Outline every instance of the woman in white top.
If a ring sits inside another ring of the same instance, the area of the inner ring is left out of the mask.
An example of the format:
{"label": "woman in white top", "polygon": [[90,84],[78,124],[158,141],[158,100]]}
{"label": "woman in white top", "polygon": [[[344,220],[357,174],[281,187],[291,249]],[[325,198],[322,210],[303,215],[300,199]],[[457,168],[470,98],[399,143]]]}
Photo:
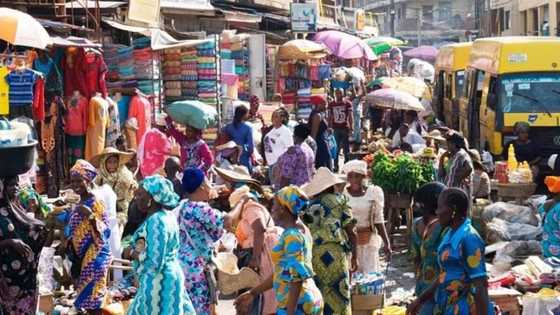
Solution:
{"label": "woman in white top", "polygon": [[357,221],[358,243],[358,272],[368,273],[380,271],[378,250],[381,248],[381,241],[383,241],[387,259],[391,258],[391,248],[384,222],[383,210],[384,206],[384,194],[380,187],[373,185],[367,185],[365,179],[367,176],[367,162],[359,160],[353,160],[348,162],[343,166],[342,170],[347,176],[348,185],[344,190],[344,195],[348,198],[348,203],[352,210],[352,214]]}
{"label": "woman in white top", "polygon": [[273,112],[272,119],[272,128],[264,137],[264,150],[266,161],[271,170],[276,163],[278,159],[287,149],[293,145],[293,135],[291,130],[286,125],[289,119],[289,113],[283,108],[278,108]]}

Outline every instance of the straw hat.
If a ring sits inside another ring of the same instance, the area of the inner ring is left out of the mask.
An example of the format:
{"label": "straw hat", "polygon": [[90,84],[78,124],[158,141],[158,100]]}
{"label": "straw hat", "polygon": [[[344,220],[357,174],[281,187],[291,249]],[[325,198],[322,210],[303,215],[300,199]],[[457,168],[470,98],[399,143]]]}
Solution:
{"label": "straw hat", "polygon": [[441,131],[437,130],[439,129],[435,129],[431,131],[426,135],[422,137],[432,139],[437,141],[441,141],[443,142],[447,140],[442,136]]}
{"label": "straw hat", "polygon": [[233,209],[240,201],[250,196],[250,189],[247,185],[243,185],[235,190],[231,193],[228,199],[230,207],[231,208]]}
{"label": "straw hat", "polygon": [[233,141],[230,141],[223,144],[216,146],[216,151],[220,151],[228,149],[232,149],[237,148],[237,144]]}
{"label": "straw hat", "polygon": [[108,156],[109,155],[117,155],[119,158],[119,166],[123,166],[127,163],[134,157],[134,153],[132,152],[123,152],[118,150],[118,149],[111,147],[107,147],[99,154],[90,159],[90,163],[97,168],[99,168],[100,164],[104,157]]}
{"label": "straw hat", "polygon": [[237,258],[234,254],[226,252],[220,252],[213,260],[218,270],[217,281],[220,292],[225,295],[230,295],[239,291],[240,290],[256,287],[260,282],[261,278],[258,273],[251,269],[246,267],[244,267],[239,270],[237,264]]}
{"label": "straw hat", "polygon": [[434,159],[438,158],[437,157],[437,155],[434,149],[430,147],[427,147],[423,149],[420,155],[421,158]]}
{"label": "straw hat", "polygon": [[226,181],[234,183],[245,183],[258,191],[256,192],[262,193],[262,189],[261,184],[257,179],[252,178],[248,170],[245,166],[235,165],[232,170],[230,170],[218,167],[214,167],[214,169],[218,175]]}
{"label": "straw hat", "polygon": [[344,180],[338,176],[332,173],[329,169],[325,167],[320,167],[317,171],[311,182],[310,182],[302,187],[307,196],[311,198],[322,192],[327,189],[335,185],[344,183]]}

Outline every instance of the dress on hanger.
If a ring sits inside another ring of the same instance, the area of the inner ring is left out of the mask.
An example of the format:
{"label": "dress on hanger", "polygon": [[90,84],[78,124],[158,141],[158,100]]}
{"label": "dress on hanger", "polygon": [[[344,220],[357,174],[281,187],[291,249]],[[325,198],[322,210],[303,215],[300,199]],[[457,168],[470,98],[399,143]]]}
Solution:
{"label": "dress on hanger", "polygon": [[119,110],[117,105],[111,98],[107,97],[105,98],[109,105],[108,112],[108,124],[106,132],[106,140],[105,147],[116,147],[116,141],[120,135],[121,131],[119,117]]}
{"label": "dress on hanger", "polygon": [[84,97],[80,95],[78,96],[74,96],[68,101],[65,127],[66,138],[69,160],[70,165],[74,165],[77,160],[84,158],[85,140],[88,124],[88,114],[87,116],[88,100]]}
{"label": "dress on hanger", "polygon": [[135,95],[131,100],[129,106],[128,119],[135,118],[137,122],[138,129],[136,133],[136,143],[139,144],[147,130],[151,127],[151,119],[150,121],[151,113],[151,105],[148,99],[141,95]]}
{"label": "dress on hanger", "polygon": [[107,88],[105,78],[108,68],[104,61],[102,55],[92,51],[85,54],[84,65],[86,85],[88,92],[85,96],[93,97],[98,91],[103,97],[107,97]]}
{"label": "dress on hanger", "polygon": [[89,104],[88,115],[88,126],[86,136],[86,143],[85,156],[86,160],[89,160],[102,152],[105,146],[106,132],[108,121],[108,112],[109,104],[104,98],[97,94],[96,96],[92,97]]}

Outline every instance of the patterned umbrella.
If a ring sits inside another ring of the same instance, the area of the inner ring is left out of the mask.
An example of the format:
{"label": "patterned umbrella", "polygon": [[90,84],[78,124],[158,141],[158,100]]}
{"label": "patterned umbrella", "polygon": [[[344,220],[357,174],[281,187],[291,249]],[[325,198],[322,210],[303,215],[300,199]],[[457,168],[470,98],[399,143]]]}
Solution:
{"label": "patterned umbrella", "polygon": [[281,60],[300,60],[317,59],[326,57],[328,52],[325,46],[321,44],[312,41],[299,39],[297,40],[292,40],[285,43],[279,48],[277,56]]}
{"label": "patterned umbrella", "polygon": [[411,110],[419,112],[424,110],[424,106],[420,103],[419,99],[406,92],[401,91],[389,88],[384,89],[380,89],[368,94],[366,97],[366,101],[367,101],[373,106],[393,109],[400,110]]}
{"label": "patterned umbrella", "polygon": [[0,8],[0,39],[4,40],[13,45],[24,46],[43,49],[48,45],[52,43],[49,35],[42,25],[35,19],[31,16],[20,11],[7,8]]}
{"label": "patterned umbrella", "polygon": [[385,88],[390,88],[401,91],[406,92],[416,97],[421,98],[425,93],[428,88],[425,82],[419,79],[412,77],[393,77],[391,78],[387,78],[382,81],[382,86]]}
{"label": "patterned umbrella", "polygon": [[434,62],[436,58],[438,53],[438,49],[434,47],[430,46],[419,46],[421,47],[414,48],[409,50],[404,53],[405,56],[411,58],[415,58],[430,62]]}
{"label": "patterned umbrella", "polygon": [[376,60],[377,56],[373,52],[360,38],[349,34],[338,31],[324,31],[316,34],[313,39],[315,42],[324,44],[331,52],[331,53],[340,58],[345,59],[356,59],[365,58],[369,60]]}

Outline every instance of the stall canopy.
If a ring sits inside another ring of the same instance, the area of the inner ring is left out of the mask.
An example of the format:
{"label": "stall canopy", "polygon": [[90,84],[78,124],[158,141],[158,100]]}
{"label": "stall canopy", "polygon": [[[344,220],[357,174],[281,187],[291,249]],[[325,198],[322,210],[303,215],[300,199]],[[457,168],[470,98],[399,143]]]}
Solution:
{"label": "stall canopy", "polygon": [[43,49],[51,43],[50,36],[42,25],[34,18],[30,15],[20,11],[7,8],[0,8],[0,39],[1,39],[13,45],[24,46]]}
{"label": "stall canopy", "polygon": [[100,48],[102,45],[98,43],[93,42],[85,38],[71,36],[66,38],[64,38],[57,36],[53,36],[55,37],[51,37],[52,44],[55,46],[72,47],[79,47],[88,48],[86,47],[95,48]]}
{"label": "stall canopy", "polygon": [[138,33],[151,38],[151,48],[154,50],[160,50],[172,48],[177,47],[185,47],[194,46],[206,43],[212,41],[212,39],[183,40],[178,40],[176,39],[165,31],[158,28],[154,28],[135,26],[124,24],[113,20],[107,19],[103,19],[104,22],[113,27],[121,30],[131,32]]}

